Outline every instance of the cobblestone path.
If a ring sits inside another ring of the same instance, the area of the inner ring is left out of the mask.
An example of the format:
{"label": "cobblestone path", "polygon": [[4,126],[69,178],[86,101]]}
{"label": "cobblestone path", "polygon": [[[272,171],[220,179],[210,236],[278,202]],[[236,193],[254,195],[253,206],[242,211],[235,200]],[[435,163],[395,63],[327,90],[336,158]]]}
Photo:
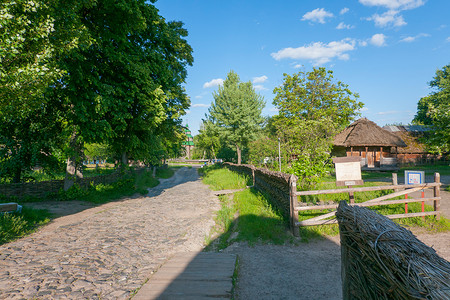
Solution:
{"label": "cobblestone path", "polygon": [[126,299],[145,282],[151,273],[155,271],[176,252],[200,250],[213,222],[214,211],[218,210],[220,206],[217,199],[199,179],[195,168],[181,168],[172,178],[162,181],[159,186],[151,190],[148,196],[92,208],[71,216],[60,218],[34,234],[11,243],[0,246],[0,299]]}

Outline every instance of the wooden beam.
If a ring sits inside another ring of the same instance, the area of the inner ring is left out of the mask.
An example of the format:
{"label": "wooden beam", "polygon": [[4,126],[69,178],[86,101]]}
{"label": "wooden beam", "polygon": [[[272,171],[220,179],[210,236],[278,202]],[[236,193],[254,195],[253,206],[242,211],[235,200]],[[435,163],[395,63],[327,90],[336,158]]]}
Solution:
{"label": "wooden beam", "polygon": [[418,188],[425,189],[433,187],[440,186],[442,183],[423,183],[425,184],[403,185],[397,185],[381,186],[363,187],[344,189],[336,189],[322,190],[300,191],[296,192],[297,197],[298,196],[310,195],[327,194],[345,193],[352,192],[360,192],[375,191],[393,189],[399,189]]}
{"label": "wooden beam", "polygon": [[365,202],[365,203],[376,202],[384,200],[393,198],[399,196],[415,192],[423,189],[421,187],[417,187],[417,188],[408,189],[383,196],[381,197],[375,198]]}
{"label": "wooden beam", "polygon": [[[407,203],[423,202],[440,200],[442,198],[431,197],[429,198],[424,198],[412,199],[414,198],[406,199],[392,200],[376,202],[368,202],[370,201],[365,202],[352,204],[347,204],[350,206],[355,206],[368,207],[382,205],[400,204]],[[338,206],[338,204],[334,204],[330,205],[326,205],[308,206],[295,207],[296,212],[297,211],[319,210],[330,209],[336,209]]]}
{"label": "wooden beam", "polygon": [[[436,211],[432,211],[430,212],[426,212],[412,213],[404,214],[386,215],[384,216],[390,219],[396,219],[403,218],[416,217],[425,216],[436,215],[437,213]],[[324,220],[307,222],[310,220],[301,221],[296,223],[297,226],[306,226],[325,225],[338,223],[336,219],[331,219],[329,220]]]}

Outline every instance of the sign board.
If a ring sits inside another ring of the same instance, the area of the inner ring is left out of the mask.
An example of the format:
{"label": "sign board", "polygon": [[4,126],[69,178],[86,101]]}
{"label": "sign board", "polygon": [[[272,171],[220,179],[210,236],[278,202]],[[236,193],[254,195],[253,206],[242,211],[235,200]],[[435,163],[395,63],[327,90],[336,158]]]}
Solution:
{"label": "sign board", "polygon": [[412,184],[421,184],[425,183],[425,172],[423,171],[411,171],[405,170],[405,184],[411,185]]}
{"label": "sign board", "polygon": [[361,175],[361,157],[342,157],[332,158],[335,165],[336,175],[336,186],[345,186],[362,185],[363,181]]}

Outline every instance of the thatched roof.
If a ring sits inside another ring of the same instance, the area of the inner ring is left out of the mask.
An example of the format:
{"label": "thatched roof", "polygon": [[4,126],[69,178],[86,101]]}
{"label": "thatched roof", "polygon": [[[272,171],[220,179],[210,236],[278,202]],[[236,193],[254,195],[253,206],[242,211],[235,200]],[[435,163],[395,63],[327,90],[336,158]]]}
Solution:
{"label": "thatched roof", "polygon": [[395,126],[384,126],[383,129],[391,132],[400,138],[405,142],[407,146],[398,150],[398,153],[415,154],[420,154],[427,153],[426,145],[420,141],[420,137],[423,137],[426,133],[430,131],[431,128],[429,126],[417,125],[397,125]]}
{"label": "thatched roof", "polygon": [[389,147],[387,146],[405,147],[406,145],[402,139],[392,133],[385,130],[377,125],[373,122],[365,118],[361,118],[350,125],[342,131],[342,132],[335,136],[333,143],[336,146],[342,146],[346,147],[357,146],[370,146]]}

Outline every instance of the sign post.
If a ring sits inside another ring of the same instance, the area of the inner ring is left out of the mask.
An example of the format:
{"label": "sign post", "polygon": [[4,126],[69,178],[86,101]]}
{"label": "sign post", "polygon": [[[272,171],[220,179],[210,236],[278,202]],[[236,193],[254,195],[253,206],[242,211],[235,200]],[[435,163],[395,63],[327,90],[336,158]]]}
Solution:
{"label": "sign post", "polygon": [[[409,185],[412,184],[421,184],[425,183],[425,172],[423,171],[417,171],[405,170],[405,184]],[[408,203],[405,203],[405,214],[409,213],[408,212]],[[422,212],[424,212],[424,202],[422,202]],[[422,190],[422,198],[424,198],[424,190]],[[405,199],[407,199],[409,195],[405,194]],[[423,217],[423,221],[425,219],[424,215]]]}
{"label": "sign post", "polygon": [[[346,186],[348,187],[356,185],[362,185],[363,181],[361,175],[361,157],[339,157],[333,158],[333,163],[335,164],[336,176],[336,186]],[[354,197],[353,192],[349,192],[349,197],[350,203],[354,203]]]}

